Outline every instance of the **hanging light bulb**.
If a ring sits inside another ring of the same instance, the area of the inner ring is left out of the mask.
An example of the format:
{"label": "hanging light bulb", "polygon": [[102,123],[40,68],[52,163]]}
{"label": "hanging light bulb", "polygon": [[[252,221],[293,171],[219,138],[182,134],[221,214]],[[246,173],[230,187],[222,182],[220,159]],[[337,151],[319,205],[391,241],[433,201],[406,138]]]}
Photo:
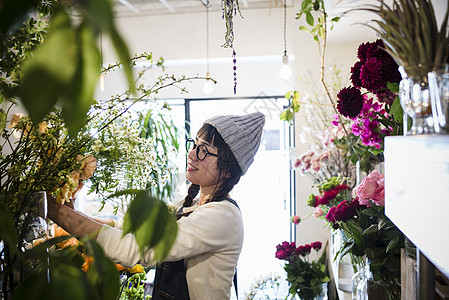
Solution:
{"label": "hanging light bulb", "polygon": [[207,62],[207,66],[206,81],[203,87],[203,92],[206,94],[212,94],[214,89],[213,82],[210,78],[209,65],[209,8],[210,4],[207,7],[206,5],[207,10],[206,17],[206,42]]}
{"label": "hanging light bulb", "polygon": [[290,66],[288,62],[288,57],[286,52],[286,50],[282,59],[282,64],[279,71],[279,75],[282,79],[286,80],[290,78],[292,74],[292,71]]}
{"label": "hanging light bulb", "polygon": [[287,48],[286,43],[286,0],[284,0],[284,32],[283,30],[284,36],[284,54],[282,58],[282,64],[279,71],[279,75],[282,79],[286,80],[290,78],[292,74],[292,71],[290,66],[288,62]]}

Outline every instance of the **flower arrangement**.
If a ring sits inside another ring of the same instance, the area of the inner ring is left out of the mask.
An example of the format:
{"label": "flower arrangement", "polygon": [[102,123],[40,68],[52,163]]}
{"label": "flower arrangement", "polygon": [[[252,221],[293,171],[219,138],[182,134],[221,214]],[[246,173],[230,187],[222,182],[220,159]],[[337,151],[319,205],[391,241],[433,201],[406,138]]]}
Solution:
{"label": "flower arrangement", "polygon": [[[323,283],[329,282],[329,278],[326,273],[325,262],[326,255],[325,252],[318,258],[318,253],[322,246],[322,243],[318,241],[300,246],[296,247],[295,241],[290,243],[285,241],[276,246],[276,250],[275,257],[286,262],[284,268],[287,274],[287,280],[290,284],[289,292],[292,300],[297,295],[302,299],[312,299],[323,292]],[[309,259],[313,248],[315,252],[315,260]]]}
{"label": "flower arrangement", "polygon": [[[379,39],[373,42],[362,43],[358,48],[357,55],[359,59],[351,69],[351,74],[350,78],[353,86],[342,88],[337,95],[337,109],[340,114],[350,120],[352,124],[351,128],[354,135],[360,138],[361,141],[374,156],[383,152],[383,145],[385,136],[402,134],[403,112],[397,94],[399,82],[402,79],[398,70],[398,66],[391,56],[384,50],[386,45]],[[366,152],[366,150],[360,149],[360,153]]]}
{"label": "flower arrangement", "polygon": [[322,218],[326,220],[333,229],[340,229],[345,236],[345,240],[340,250],[336,254],[336,258],[350,253],[354,266],[360,270],[363,266],[364,257],[368,259],[374,281],[384,286],[392,298],[396,299],[400,294],[400,249],[404,242],[404,237],[400,230],[389,220],[384,211],[384,176],[379,171],[374,170],[362,180],[361,184],[353,189],[351,193],[349,188],[343,184],[340,178],[334,177],[327,180],[320,186],[318,195],[310,194],[308,205],[321,208],[323,212]]}

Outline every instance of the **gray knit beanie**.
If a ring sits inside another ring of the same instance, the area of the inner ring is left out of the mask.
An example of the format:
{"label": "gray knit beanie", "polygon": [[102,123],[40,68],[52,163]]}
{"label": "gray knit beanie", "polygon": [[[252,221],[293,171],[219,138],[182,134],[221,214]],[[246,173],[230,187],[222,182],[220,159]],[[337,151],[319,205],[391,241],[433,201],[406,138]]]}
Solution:
{"label": "gray knit beanie", "polygon": [[233,153],[244,175],[251,164],[258,149],[261,141],[261,137],[265,120],[264,114],[260,112],[256,112],[248,115],[236,116],[238,115],[228,115],[226,116],[222,115],[210,118],[203,123],[205,124],[209,124],[217,129],[223,139]]}

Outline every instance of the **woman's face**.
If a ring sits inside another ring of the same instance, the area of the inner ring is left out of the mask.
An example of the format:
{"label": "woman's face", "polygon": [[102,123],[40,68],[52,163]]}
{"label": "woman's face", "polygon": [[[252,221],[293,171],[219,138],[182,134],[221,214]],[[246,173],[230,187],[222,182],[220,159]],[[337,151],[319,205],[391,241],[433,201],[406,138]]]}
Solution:
{"label": "woman's face", "polygon": [[[218,149],[207,142],[201,138],[197,137],[195,142],[197,146],[195,149],[192,149],[188,152],[187,169],[186,177],[191,183],[199,185],[202,193],[210,193],[214,190],[216,185],[219,181],[219,169],[217,163],[217,157],[209,154],[206,156],[204,160],[199,160],[197,156],[197,150],[199,145],[204,145],[211,154],[217,154]],[[204,147],[200,147],[200,151],[203,151]],[[206,153],[202,153],[203,156]]]}

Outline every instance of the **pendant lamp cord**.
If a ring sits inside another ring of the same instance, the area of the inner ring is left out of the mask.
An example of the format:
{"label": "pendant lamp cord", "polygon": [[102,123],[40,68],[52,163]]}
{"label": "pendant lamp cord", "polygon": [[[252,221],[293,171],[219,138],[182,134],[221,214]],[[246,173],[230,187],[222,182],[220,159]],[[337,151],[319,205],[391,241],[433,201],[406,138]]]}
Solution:
{"label": "pendant lamp cord", "polygon": [[287,51],[286,36],[286,0],[284,0],[284,29],[283,27],[284,31],[284,53],[285,57],[287,55]]}
{"label": "pendant lamp cord", "polygon": [[206,30],[206,44],[207,58],[207,76],[209,76],[209,6],[207,6],[206,17],[206,25],[207,23]]}

